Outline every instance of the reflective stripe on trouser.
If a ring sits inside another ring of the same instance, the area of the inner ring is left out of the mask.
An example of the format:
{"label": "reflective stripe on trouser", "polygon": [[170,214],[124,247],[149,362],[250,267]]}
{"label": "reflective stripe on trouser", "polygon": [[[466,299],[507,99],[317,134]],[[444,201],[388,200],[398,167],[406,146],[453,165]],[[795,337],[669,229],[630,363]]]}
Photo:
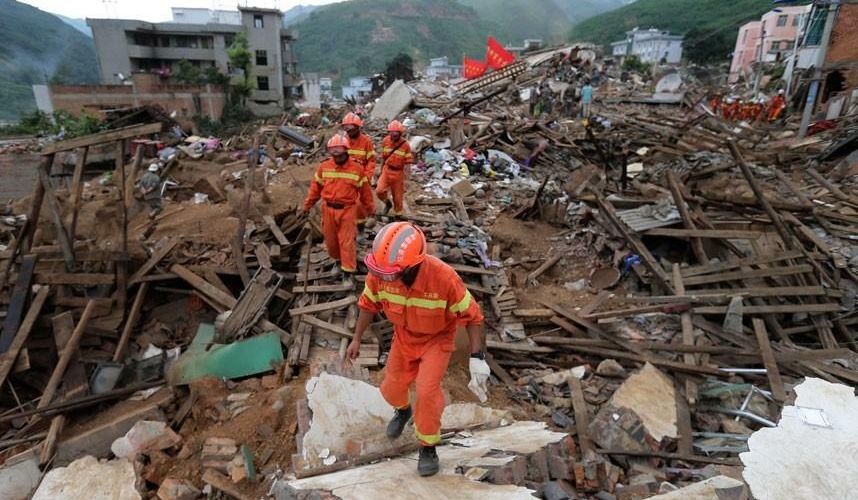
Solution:
{"label": "reflective stripe on trouser", "polygon": [[341,260],[343,271],[353,272],[357,269],[356,252],[356,217],[357,207],[353,205],[342,209],[335,209],[323,204],[322,217],[322,227],[326,249],[330,257],[335,260]]}
{"label": "reflective stripe on trouser", "polygon": [[401,215],[403,210],[403,202],[405,187],[405,177],[403,172],[392,173],[385,169],[380,177],[378,181],[376,192],[377,197],[384,203],[388,198],[388,192],[390,192],[393,202],[394,214]]}
{"label": "reflective stripe on trouser", "polygon": [[413,411],[416,437],[425,445],[436,445],[440,440],[441,418],[445,406],[443,394],[441,390],[441,381],[447,369],[452,350],[444,348],[440,342],[431,342],[427,345],[421,345],[415,348],[398,341],[395,335],[386,367],[386,374],[380,388],[382,396],[392,407],[401,408],[409,404],[409,386],[415,381],[416,395]]}

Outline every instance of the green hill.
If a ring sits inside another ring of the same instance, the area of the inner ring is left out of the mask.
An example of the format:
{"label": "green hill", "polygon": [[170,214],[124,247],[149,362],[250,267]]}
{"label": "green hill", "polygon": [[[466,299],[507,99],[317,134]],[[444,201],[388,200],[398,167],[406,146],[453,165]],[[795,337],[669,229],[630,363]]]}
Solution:
{"label": "green hill", "polygon": [[605,46],[611,42],[623,39],[626,31],[635,27],[646,28],[653,27],[673,33],[685,35],[684,55],[695,62],[724,62],[733,49],[739,26],[753,19],[759,19],[760,15],[773,7],[770,0],[639,0],[626,6],[591,18],[572,27],[568,38],[573,41],[588,41]]}
{"label": "green hill", "polygon": [[566,15],[571,22],[575,23],[580,22],[605,12],[619,8],[635,0],[552,0]]}
{"label": "green hill", "polygon": [[405,53],[415,61],[426,62],[432,57],[448,56],[451,63],[460,63],[463,53],[479,59],[484,58],[487,35],[492,34],[502,43],[516,42],[498,26],[480,19],[475,10],[452,0],[354,0],[318,7],[307,18],[292,26],[300,34],[294,45],[301,71],[314,72],[340,73],[340,83],[350,76],[366,75],[383,71],[387,63],[400,53]]}
{"label": "green hill", "polygon": [[562,8],[558,5],[556,0],[530,0],[526,2],[519,0],[459,0],[462,4],[473,8],[482,19],[502,26],[511,38],[511,44],[520,45],[523,39],[542,39],[547,42],[562,42],[567,34],[571,23],[569,18]]}
{"label": "green hill", "polygon": [[28,5],[11,0],[0,0],[0,119],[11,120],[19,118],[21,114],[36,109],[31,84],[45,83],[48,79],[55,77],[67,83],[89,83],[97,81],[98,71],[93,41],[52,14],[44,12]]}

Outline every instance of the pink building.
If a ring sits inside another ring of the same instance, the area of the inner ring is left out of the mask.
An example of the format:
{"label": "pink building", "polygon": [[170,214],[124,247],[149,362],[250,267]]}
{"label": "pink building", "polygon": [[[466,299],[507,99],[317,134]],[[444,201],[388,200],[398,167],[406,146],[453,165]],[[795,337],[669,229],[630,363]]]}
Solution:
{"label": "pink building", "polygon": [[802,24],[802,16],[808,10],[808,6],[781,7],[768,12],[763,15],[760,21],[752,21],[740,27],[737,38],[730,70],[729,82],[734,83],[747,72],[753,63],[761,60],[765,62],[773,62],[782,60],[791,54],[795,44],[797,34]]}

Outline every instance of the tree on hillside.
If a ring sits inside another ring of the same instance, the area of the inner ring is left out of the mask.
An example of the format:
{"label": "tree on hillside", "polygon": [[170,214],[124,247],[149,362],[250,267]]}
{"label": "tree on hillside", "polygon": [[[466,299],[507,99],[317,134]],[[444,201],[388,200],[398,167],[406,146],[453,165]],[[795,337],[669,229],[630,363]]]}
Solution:
{"label": "tree on hillside", "polygon": [[253,86],[249,78],[249,70],[252,57],[249,46],[247,34],[243,32],[238,32],[233,42],[227,50],[227,54],[232,67],[241,69],[243,77],[241,82],[232,85],[232,89],[234,96],[238,98],[242,106],[244,106]]}
{"label": "tree on hillside", "polygon": [[731,30],[726,30],[715,32],[708,32],[694,27],[685,34],[683,46],[685,57],[692,62],[700,64],[725,62],[729,56],[729,53],[735,43],[735,33]]}
{"label": "tree on hillside", "polygon": [[398,53],[392,60],[387,63],[384,73],[388,82],[392,82],[397,79],[400,79],[404,81],[409,81],[414,79],[413,66],[413,59],[408,54],[402,53]]}

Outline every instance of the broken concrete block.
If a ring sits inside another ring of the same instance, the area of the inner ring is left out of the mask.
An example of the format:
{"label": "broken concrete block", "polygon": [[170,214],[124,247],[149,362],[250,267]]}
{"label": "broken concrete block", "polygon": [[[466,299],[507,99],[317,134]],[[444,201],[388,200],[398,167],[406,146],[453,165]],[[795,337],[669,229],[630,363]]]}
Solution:
{"label": "broken concrete block", "polygon": [[568,491],[559,481],[550,481],[545,484],[542,491],[545,500],[573,500],[577,498],[573,487],[572,491]]}
{"label": "broken concrete block", "polygon": [[450,186],[450,190],[458,194],[462,199],[475,193],[476,189],[467,179],[463,179],[455,183]]}
{"label": "broken concrete block", "polygon": [[744,465],[743,477],[748,484],[754,497],[760,500],[780,500],[806,498],[856,499],[855,480],[855,458],[858,447],[858,401],[852,387],[809,377],[795,387],[796,399],[793,406],[784,406],[777,428],[762,428],[750,436],[748,443],[749,451],[739,455]]}
{"label": "broken concrete block", "polygon": [[372,108],[370,114],[370,119],[382,119],[385,123],[394,119],[409,107],[412,101],[411,91],[407,85],[401,80],[395,80],[387,89]]}
{"label": "broken concrete block", "polygon": [[[672,492],[655,496],[649,497],[649,500],[746,500],[748,496],[744,494],[745,486],[742,482],[723,476],[719,476],[682,488]],[[806,498],[796,496],[790,498]],[[808,498],[820,498],[818,497],[805,497]]]}
{"label": "broken concrete block", "polygon": [[122,459],[100,462],[94,456],[86,456],[73,462],[66,467],[55,468],[47,474],[35,493],[32,500],[69,500],[92,499],[128,500],[141,500],[141,496],[135,488],[136,476],[133,465],[128,459]]}
{"label": "broken concrete block", "polygon": [[235,458],[238,452],[238,447],[235,440],[229,438],[209,437],[204,443],[201,455],[201,464],[203,469],[210,468],[218,471],[224,474],[228,474],[230,462]]}
{"label": "broken concrete block", "polygon": [[674,438],[678,437],[676,398],[673,380],[650,363],[646,363],[643,368],[631,376],[616,390],[609,403],[618,408],[628,408],[632,410],[638,415],[646,430],[656,441],[661,442],[665,437]]}
{"label": "broken concrete block", "polygon": [[596,374],[601,376],[610,377],[625,377],[626,373],[625,368],[613,359],[606,359],[599,363],[596,369]]}
{"label": "broken concrete block", "polygon": [[604,449],[611,450],[628,450],[645,451],[654,449],[652,437],[648,435],[640,418],[635,412],[627,408],[616,409],[611,405],[605,405],[591,422],[588,428],[590,438]]}
{"label": "broken concrete block", "polygon": [[567,383],[567,380],[571,377],[580,379],[583,378],[587,371],[587,366],[579,366],[569,369],[550,373],[542,377],[541,381],[546,384],[557,386]]}
{"label": "broken concrete block", "polygon": [[163,422],[156,422],[143,420],[138,422],[123,436],[115,440],[111,446],[111,450],[117,457],[133,459],[138,454],[144,454],[151,451],[166,449],[181,443],[182,438]]}
{"label": "broken concrete block", "polygon": [[0,468],[0,498],[7,500],[27,500],[32,492],[38,485],[41,477],[41,473],[37,459],[31,458]]}
{"label": "broken concrete block", "polygon": [[160,487],[157,492],[157,496],[159,500],[195,500],[203,493],[187,480],[172,478],[167,478],[162,482]]}

